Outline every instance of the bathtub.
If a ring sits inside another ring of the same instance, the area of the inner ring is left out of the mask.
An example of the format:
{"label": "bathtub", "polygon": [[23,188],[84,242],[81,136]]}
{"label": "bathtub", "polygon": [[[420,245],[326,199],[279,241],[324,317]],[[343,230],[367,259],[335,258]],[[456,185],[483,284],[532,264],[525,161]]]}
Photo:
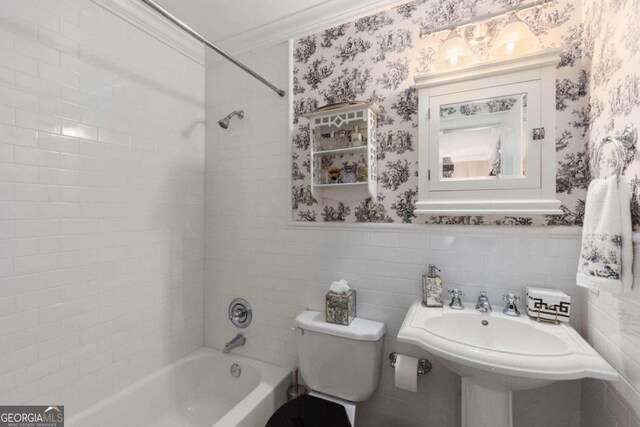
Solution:
{"label": "bathtub", "polygon": [[[283,368],[232,354],[227,354],[208,348],[201,348],[90,407],[67,419],[65,426],[70,427],[141,427],[145,426],[166,427],[263,427],[271,415],[286,399],[286,389],[290,380],[289,371]],[[229,370],[233,364],[238,364],[241,369],[240,377],[234,378]]]}

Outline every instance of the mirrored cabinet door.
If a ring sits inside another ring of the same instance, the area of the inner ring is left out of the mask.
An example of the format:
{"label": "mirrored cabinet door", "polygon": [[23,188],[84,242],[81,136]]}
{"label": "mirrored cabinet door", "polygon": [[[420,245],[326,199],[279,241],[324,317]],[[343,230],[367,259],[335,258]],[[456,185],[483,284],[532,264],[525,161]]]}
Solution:
{"label": "mirrored cabinet door", "polygon": [[429,107],[431,116],[430,137],[430,160],[431,190],[471,190],[521,188],[540,188],[540,141],[533,140],[533,129],[540,127],[540,96],[535,83],[527,82],[431,97]]}

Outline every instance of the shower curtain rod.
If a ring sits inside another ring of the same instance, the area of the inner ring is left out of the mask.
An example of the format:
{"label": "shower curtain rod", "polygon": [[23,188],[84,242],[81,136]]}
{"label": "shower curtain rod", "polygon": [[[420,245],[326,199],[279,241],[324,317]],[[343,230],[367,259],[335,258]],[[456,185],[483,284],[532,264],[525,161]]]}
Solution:
{"label": "shower curtain rod", "polygon": [[229,61],[243,70],[277,93],[279,96],[284,97],[286,93],[284,90],[280,89],[268,81],[263,77],[236,59],[219,48],[204,37],[177,18],[153,0],[140,0],[144,3],[169,20],[194,38],[213,50]]}

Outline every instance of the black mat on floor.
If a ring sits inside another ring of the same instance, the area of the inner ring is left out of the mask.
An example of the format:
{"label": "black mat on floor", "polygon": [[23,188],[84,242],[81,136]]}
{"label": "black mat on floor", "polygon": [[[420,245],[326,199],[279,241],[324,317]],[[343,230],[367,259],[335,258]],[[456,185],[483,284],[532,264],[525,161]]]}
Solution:
{"label": "black mat on floor", "polygon": [[266,427],[352,427],[345,409],[342,405],[309,395],[305,395],[288,402],[279,408],[269,420]]}

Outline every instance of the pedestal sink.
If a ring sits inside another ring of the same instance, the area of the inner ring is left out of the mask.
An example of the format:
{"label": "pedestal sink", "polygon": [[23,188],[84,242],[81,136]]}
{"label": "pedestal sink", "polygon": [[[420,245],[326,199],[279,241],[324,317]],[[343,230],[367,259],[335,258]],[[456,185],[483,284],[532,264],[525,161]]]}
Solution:
{"label": "pedestal sink", "polygon": [[471,307],[464,310],[453,310],[448,307],[440,308],[425,308],[418,300],[409,310],[397,336],[399,341],[416,345],[427,350],[446,366],[462,376],[462,427],[513,427],[512,416],[512,391],[542,387],[560,380],[571,380],[589,377],[607,380],[618,380],[618,374],[572,327],[565,323],[557,325],[537,322],[523,313],[520,317],[508,317],[496,308],[491,313],[480,313]]}

